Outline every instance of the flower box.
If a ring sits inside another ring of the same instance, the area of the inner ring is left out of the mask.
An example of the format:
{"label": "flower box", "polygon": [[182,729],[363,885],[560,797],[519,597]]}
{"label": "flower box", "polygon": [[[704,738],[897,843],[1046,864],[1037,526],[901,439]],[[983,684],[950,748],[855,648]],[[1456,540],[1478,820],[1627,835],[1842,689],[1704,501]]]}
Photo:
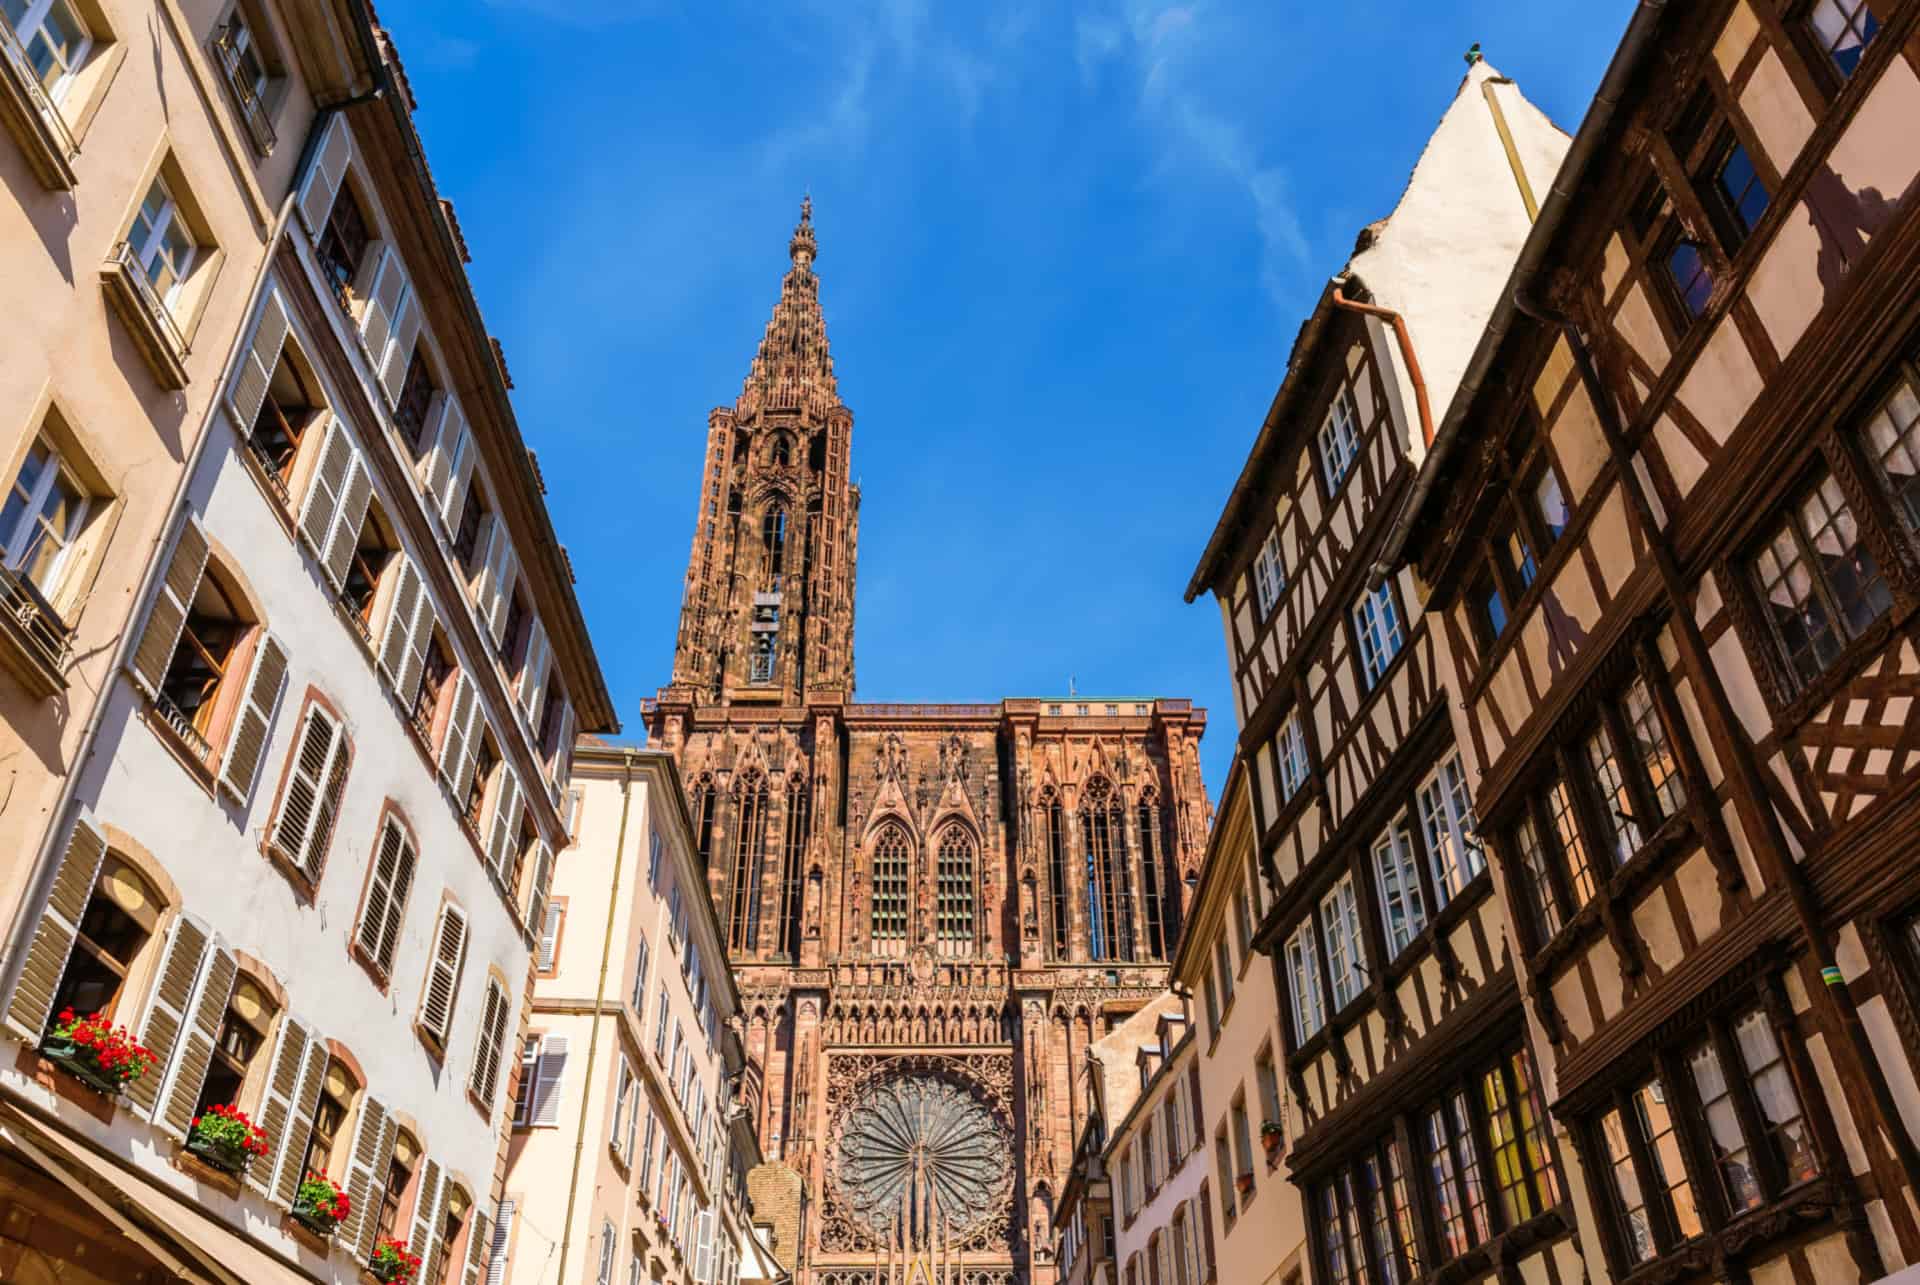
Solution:
{"label": "flower box", "polygon": [[204,1163],[222,1172],[237,1175],[245,1173],[254,1157],[243,1148],[234,1147],[224,1143],[190,1136],[185,1147]]}
{"label": "flower box", "polygon": [[383,1285],[412,1285],[422,1263],[421,1258],[409,1252],[404,1242],[390,1239],[380,1243],[368,1261],[368,1274]]}
{"label": "flower box", "polygon": [[1250,1172],[1240,1173],[1236,1178],[1235,1184],[1237,1190],[1243,1197],[1253,1191],[1254,1181],[1254,1175]]}
{"label": "flower box", "polygon": [[124,1028],[112,1026],[101,1014],[79,1017],[70,1008],[63,1009],[40,1049],[41,1055],[68,1075],[104,1096],[111,1097],[152,1070],[154,1055],[133,1040]]}
{"label": "flower box", "polygon": [[192,1122],[186,1143],[187,1150],[210,1166],[223,1172],[236,1175],[244,1173],[254,1158],[266,1154],[268,1147],[266,1134],[243,1112],[229,1105],[214,1105]]}
{"label": "flower box", "polygon": [[351,1208],[350,1200],[340,1187],[323,1173],[309,1173],[297,1188],[290,1215],[303,1226],[324,1239],[331,1236],[337,1225],[348,1216]]}

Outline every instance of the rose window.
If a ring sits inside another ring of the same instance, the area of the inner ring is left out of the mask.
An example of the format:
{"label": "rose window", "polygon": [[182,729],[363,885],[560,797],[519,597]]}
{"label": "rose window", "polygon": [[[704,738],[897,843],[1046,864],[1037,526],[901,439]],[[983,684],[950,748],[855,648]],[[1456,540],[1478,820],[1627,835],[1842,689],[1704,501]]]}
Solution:
{"label": "rose window", "polygon": [[909,1250],[963,1242],[997,1213],[1005,1213],[1011,1185],[1011,1163],[1007,1137],[986,1106],[960,1085],[933,1075],[892,1077],[875,1084],[841,1113],[832,1179],[851,1219],[878,1240]]}

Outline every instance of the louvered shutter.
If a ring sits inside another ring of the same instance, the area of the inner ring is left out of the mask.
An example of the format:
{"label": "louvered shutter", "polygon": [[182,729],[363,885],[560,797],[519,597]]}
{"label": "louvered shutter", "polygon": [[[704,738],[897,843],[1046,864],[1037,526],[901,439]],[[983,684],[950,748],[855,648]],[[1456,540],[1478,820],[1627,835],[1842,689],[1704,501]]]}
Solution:
{"label": "louvered shutter", "polygon": [[478,1031],[470,1086],[491,1113],[504,1047],[508,1003],[505,993],[498,983],[490,979],[487,987],[482,1016]]}
{"label": "louvered shutter", "polygon": [[163,1098],[162,1117],[167,1128],[177,1136],[185,1137],[192,1120],[237,971],[234,956],[217,941],[210,947],[189,1021],[184,1027]]}
{"label": "louvered shutter", "polygon": [[[411,635],[423,589],[422,579],[413,561],[404,554],[398,554],[398,578],[381,628],[377,656],[378,666],[385,677],[398,690],[409,650]],[[410,708],[412,700],[403,698],[403,705]]]}
{"label": "louvered shutter", "polygon": [[363,1262],[372,1254],[377,1233],[379,1198],[383,1192],[397,1132],[395,1123],[383,1103],[363,1093],[353,1149],[350,1154],[345,1188],[349,1197],[349,1216],[341,1230],[340,1242],[351,1248],[356,1257]]}
{"label": "louvered shutter", "polygon": [[303,1177],[302,1168],[329,1059],[327,1043],[315,1033],[309,1032],[309,1042],[297,1089],[293,1098],[286,1133],[286,1141],[280,1152],[270,1192],[272,1199],[281,1206],[290,1207]]}
{"label": "louvered shutter", "polygon": [[289,328],[288,316],[277,289],[266,292],[248,347],[242,354],[236,371],[227,391],[227,404],[233,418],[236,432],[243,438],[250,437],[257,417],[264,401]]}
{"label": "louvered shutter", "polygon": [[400,255],[393,246],[383,246],[381,256],[366,303],[360,318],[360,336],[377,375],[385,355],[394,318],[404,295],[410,292],[410,287]]}
{"label": "louvered shutter", "polygon": [[238,716],[230,732],[219,779],[220,785],[243,804],[250,796],[266,746],[287,673],[287,656],[280,643],[263,629],[257,641]]}
{"label": "louvered shutter", "polygon": [[551,644],[541,623],[536,619],[531,626],[527,652],[518,682],[518,698],[526,714],[527,726],[538,732],[552,655]]}
{"label": "louvered shutter", "polygon": [[495,528],[499,533],[497,550],[499,558],[491,583],[487,623],[490,636],[497,648],[504,640],[506,624],[511,613],[511,606],[518,573],[517,559],[511,546],[505,523],[496,517]]}
{"label": "louvered shutter", "polygon": [[[503,1199],[498,1205],[488,1254],[485,1285],[505,1285],[511,1236],[516,1209],[516,1202],[510,1199]],[[473,1285],[471,1275],[467,1285]]]}
{"label": "louvered shutter", "polygon": [[131,670],[138,686],[150,698],[157,695],[171,663],[184,624],[198,588],[209,552],[209,542],[199,521],[190,514],[185,517],[165,573],[157,589],[142,635],[131,660]]}
{"label": "louvered shutter", "polygon": [[532,1123],[539,1125],[553,1125],[559,1122],[562,1085],[567,1057],[567,1039],[561,1036],[547,1035],[544,1040],[536,1072],[532,1116]]}
{"label": "louvered shutter", "polygon": [[423,585],[410,627],[405,658],[397,679],[396,693],[406,710],[411,710],[416,700],[437,621],[431,596],[425,590]]}
{"label": "louvered shutter", "polygon": [[318,236],[332,209],[333,203],[349,164],[351,149],[344,115],[336,112],[332,117],[308,167],[297,203],[302,221],[311,235]]}
{"label": "louvered shutter", "polygon": [[554,966],[563,907],[549,903],[546,909],[538,940],[537,967],[539,972],[551,972]]}
{"label": "louvered shutter", "polygon": [[462,752],[452,783],[456,800],[464,803],[470,792],[477,767],[478,752],[483,734],[484,704],[479,698],[474,684],[468,683],[468,692],[473,698],[467,706],[465,724],[462,730]]}
{"label": "louvered shutter", "polygon": [[[408,1240],[409,1252],[425,1261],[439,1238],[446,1194],[444,1170],[438,1161],[429,1157],[423,1161]],[[425,1279],[433,1280],[432,1272],[426,1272]]]}
{"label": "louvered shutter", "polygon": [[402,295],[390,339],[379,370],[380,380],[390,406],[398,402],[421,328],[421,310],[416,292],[409,287]]}
{"label": "louvered shutter", "polygon": [[467,916],[457,905],[449,902],[443,907],[430,963],[422,1001],[420,1020],[425,1031],[444,1046],[450,1032],[460,972],[464,957],[468,929]]}
{"label": "louvered shutter", "polygon": [[536,840],[532,873],[527,895],[524,924],[530,930],[544,923],[548,901],[548,886],[551,878],[552,850],[543,840]]}
{"label": "louvered shutter", "polygon": [[473,442],[471,431],[464,423],[457,443],[458,451],[452,461],[452,473],[446,485],[445,503],[442,514],[446,530],[450,535],[459,530],[466,504],[470,501],[474,480],[477,450]]}
{"label": "louvered shutter", "polygon": [[358,936],[360,950],[384,973],[390,973],[404,909],[414,872],[415,853],[400,824],[389,818],[384,826],[375,859],[375,867],[370,878]]}
{"label": "louvered shutter", "polygon": [[339,419],[329,417],[317,462],[302,508],[299,525],[303,539],[325,567],[329,540],[355,459],[356,451]]}
{"label": "louvered shutter", "polygon": [[[471,451],[467,439],[466,421],[457,398],[448,393],[443,401],[425,463],[425,488],[433,502],[431,507],[446,522],[454,486],[464,459],[470,468]],[[456,528],[457,519],[446,526],[449,533]]]}
{"label": "louvered shutter", "polygon": [[488,1217],[476,1206],[469,1215],[470,1223],[467,1233],[467,1260],[462,1278],[462,1285],[479,1285],[486,1271],[492,1247],[492,1226]]}
{"label": "louvered shutter", "polygon": [[337,590],[344,587],[366,518],[371,496],[371,481],[363,457],[357,448],[352,448],[348,472],[328,537],[323,562],[327,576]]}
{"label": "louvered shutter", "polygon": [[552,795],[557,805],[570,780],[572,758],[575,735],[575,715],[571,703],[562,706],[556,739],[557,743],[552,760]]}
{"label": "louvered shutter", "polygon": [[511,768],[503,766],[500,770],[488,835],[487,852],[497,880],[503,882],[512,875],[512,857],[520,836],[524,805],[524,800],[518,778]]}
{"label": "louvered shutter", "polygon": [[463,670],[455,675],[455,688],[440,749],[438,769],[442,778],[454,791],[458,801],[464,793],[456,787],[462,760],[466,754],[465,741],[467,725],[471,720],[476,695],[473,685]]}
{"label": "louvered shutter", "polygon": [[53,873],[48,898],[39,917],[6,1014],[6,1025],[31,1045],[37,1045],[46,1029],[54,997],[68,962],[77,930],[93,891],[106,848],[105,836],[89,811],[79,809],[58,866]]}
{"label": "louvered shutter", "polygon": [[248,1167],[246,1184],[263,1193],[271,1191],[278,1166],[290,1143],[289,1128],[294,1112],[294,1104],[302,1086],[302,1073],[312,1034],[307,1027],[287,1014],[279,1020],[267,1062],[267,1075],[255,1121],[266,1136],[270,1150],[267,1157]]}
{"label": "louvered shutter", "polygon": [[315,833],[323,808],[323,796],[333,758],[344,737],[340,726],[322,705],[315,703],[309,705],[293,749],[293,758],[276,817],[270,833],[269,844],[285,858],[311,874],[316,863],[312,857]]}
{"label": "louvered shutter", "polygon": [[192,1010],[211,937],[208,925],[192,916],[179,913],[174,920],[140,1030],[139,1042],[155,1056],[151,1069],[131,1085],[127,1093],[139,1114],[151,1120],[161,1099],[160,1091],[188,1015]]}
{"label": "louvered shutter", "polygon": [[701,1212],[696,1219],[696,1248],[694,1260],[693,1280],[701,1285],[705,1285],[709,1280],[711,1268],[712,1234],[712,1220],[713,1216],[711,1212]]}

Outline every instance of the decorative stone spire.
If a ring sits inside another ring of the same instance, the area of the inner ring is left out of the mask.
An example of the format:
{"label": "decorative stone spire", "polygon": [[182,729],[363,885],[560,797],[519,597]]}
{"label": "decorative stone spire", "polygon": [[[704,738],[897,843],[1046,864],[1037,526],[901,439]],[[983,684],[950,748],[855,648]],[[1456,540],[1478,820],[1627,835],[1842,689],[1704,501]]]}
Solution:
{"label": "decorative stone spire", "polygon": [[818,295],[818,280],[812,269],[817,250],[809,196],[802,200],[801,217],[789,244],[792,266],[783,279],[781,293],[735,407],[741,420],[764,411],[797,411],[822,419],[838,404],[837,387]]}

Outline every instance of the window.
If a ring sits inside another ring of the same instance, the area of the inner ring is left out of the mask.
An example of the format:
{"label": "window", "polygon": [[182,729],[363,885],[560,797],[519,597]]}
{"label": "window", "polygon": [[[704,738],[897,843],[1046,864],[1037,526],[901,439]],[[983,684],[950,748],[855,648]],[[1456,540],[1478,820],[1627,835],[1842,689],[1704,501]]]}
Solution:
{"label": "window", "polygon": [[1165,902],[1162,893],[1163,867],[1157,799],[1151,790],[1143,790],[1135,809],[1138,835],[1139,855],[1143,879],[1142,902],[1149,958],[1165,960],[1170,952],[1171,935],[1168,930]]}
{"label": "window", "polygon": [[1874,463],[1876,472],[1892,498],[1896,511],[1910,531],[1920,530],[1920,390],[1920,374],[1909,364],[1903,364],[1897,384],[1889,397],[1869,419],[1859,441]]}
{"label": "window", "polygon": [[1813,680],[1836,658],[1844,646],[1889,608],[1892,600],[1873,555],[1863,542],[1858,524],[1832,476],[1823,475],[1755,554],[1752,564],[1766,619],[1792,677],[1801,684]]}
{"label": "window", "polygon": [[1702,1225],[1682,1155],[1666,1088],[1657,1078],[1649,1078],[1622,1095],[1622,1100],[1600,1118],[1599,1129],[1610,1180],[1610,1194],[1622,1251],[1629,1263],[1639,1264],[1701,1233]]}
{"label": "window", "polygon": [[1220,1184],[1223,1216],[1230,1226],[1235,1214],[1235,1203],[1234,1198],[1235,1186],[1232,1159],[1226,1129],[1224,1123],[1215,1134],[1216,1169]]}
{"label": "window", "polygon": [[1325,1024],[1325,1001],[1321,985],[1319,959],[1312,920],[1301,923],[1285,945],[1295,1047],[1304,1046]]}
{"label": "window", "polygon": [[750,952],[757,949],[762,890],[769,793],[766,777],[757,770],[749,770],[736,782],[734,794],[735,819],[734,854],[728,900],[729,949]]}
{"label": "window", "polygon": [[1375,842],[1373,849],[1374,868],[1380,896],[1383,923],[1390,957],[1397,957],[1425,927],[1426,913],[1411,830],[1403,815],[1394,821]]}
{"label": "window", "polygon": [[240,1106],[243,1092],[251,1087],[248,1077],[267,1039],[277,1007],[254,981],[244,976],[235,981],[215,1038],[194,1111],[195,1118],[215,1105]]}
{"label": "window", "polygon": [[1505,1223],[1514,1226],[1559,1203],[1558,1179],[1549,1155],[1545,1121],[1540,1116],[1538,1098],[1531,1081],[1531,1066],[1524,1052],[1516,1051],[1487,1070],[1480,1080],[1482,1103],[1487,1121],[1489,1152]]}
{"label": "window", "polygon": [[1253,1187],[1252,1140],[1248,1113],[1244,1094],[1239,1094],[1233,1101],[1230,1108],[1230,1117],[1233,1131],[1234,1153],[1238,1176],[1240,1200],[1242,1208],[1250,1201]]}
{"label": "window", "polygon": [[523,1045],[520,1082],[516,1102],[515,1125],[521,1127],[558,1125],[560,1119],[561,1091],[568,1052],[568,1042],[564,1036],[548,1035],[529,1035]]}
{"label": "window", "polygon": [[1282,802],[1291,800],[1309,778],[1309,763],[1301,714],[1297,709],[1287,719],[1276,738]]}
{"label": "window", "polygon": [[1721,140],[1709,166],[1711,203],[1709,208],[1718,215],[1723,228],[1723,237],[1731,247],[1739,245],[1756,226],[1770,203],[1770,194],[1757,172],[1744,146],[1728,131]]}
{"label": "window", "polygon": [[1122,801],[1107,780],[1097,777],[1088,784],[1082,804],[1085,857],[1086,897],[1090,959],[1132,961],[1135,957],[1131,868],[1125,846],[1125,819]]}
{"label": "window", "polygon": [[1366,1254],[1360,1238],[1360,1220],[1356,1209],[1351,1176],[1344,1174],[1320,1189],[1317,1203],[1327,1279],[1334,1285],[1363,1285],[1368,1279]]}
{"label": "window", "polygon": [[1336,494],[1357,453],[1358,443],[1358,419],[1349,390],[1342,384],[1337,390],[1318,434],[1323,478],[1329,495]]}
{"label": "window", "polygon": [[331,1059],[326,1066],[315,1105],[306,1147],[299,1170],[301,1175],[313,1172],[334,1174],[344,1172],[347,1160],[341,1149],[344,1140],[343,1127],[357,1092],[357,1087],[343,1064]]}
{"label": "window", "polygon": [[1422,784],[1416,792],[1423,834],[1428,847],[1437,906],[1443,907],[1485,870],[1485,852],[1474,833],[1463,765],[1457,752],[1448,756]]}
{"label": "window", "polygon": [[616,1246],[616,1231],[611,1221],[603,1219],[599,1242],[599,1253],[596,1274],[596,1285],[612,1285]]}
{"label": "window", "polygon": [[59,592],[76,544],[93,516],[91,494],[45,434],[36,438],[27,453],[0,510],[0,555],[8,571],[31,584],[43,601],[50,602]]}
{"label": "window", "polygon": [[1279,531],[1277,525],[1266,537],[1253,564],[1253,574],[1259,618],[1264,620],[1277,604],[1285,587],[1285,574],[1280,552]]}
{"label": "window", "polygon": [[1569,525],[1570,515],[1556,471],[1552,467],[1542,464],[1529,491],[1535,517],[1546,546],[1557,541]]}
{"label": "window", "polygon": [[0,6],[40,85],[56,104],[62,102],[71,85],[74,76],[84,63],[93,43],[88,28],[68,0],[0,0]]}
{"label": "window", "polygon": [[1830,59],[1836,71],[1844,78],[1851,77],[1867,47],[1879,30],[1880,22],[1873,12],[1870,0],[1816,0],[1805,19],[1821,49]]}
{"label": "window", "polygon": [[874,845],[872,890],[871,935],[875,951],[882,954],[904,954],[906,949],[910,888],[910,849],[904,830],[891,825],[883,830]]}
{"label": "window", "polygon": [[198,248],[187,221],[165,179],[156,177],[134,218],[127,240],[135,262],[161,302],[171,308],[176,301],[182,284],[191,270]]}
{"label": "window", "polygon": [[805,890],[804,874],[811,816],[811,788],[800,773],[793,773],[788,789],[781,881],[781,902],[778,950],[789,959],[797,961],[801,950],[802,924]]}
{"label": "window", "polygon": [[1365,592],[1353,610],[1353,623],[1365,685],[1370,690],[1378,683],[1402,645],[1402,634],[1390,584],[1384,583],[1377,588]]}
{"label": "window", "polygon": [[618,1060],[614,1115],[609,1136],[609,1146],[625,1165],[631,1166],[634,1154],[638,1115],[641,1108],[640,1083],[626,1058],[622,1055]]}
{"label": "window", "polygon": [[[100,1014],[111,1017],[118,1013],[124,1025],[130,1014],[118,1012],[126,976],[152,937],[162,903],[138,872],[110,854],[101,861],[75,931],[64,971],[60,975],[42,1025],[69,1008],[81,1016]],[[78,850],[97,853],[97,837],[84,821],[76,830],[67,860],[72,862]]]}
{"label": "window", "polygon": [[1214,953],[1215,977],[1222,1002],[1227,1004],[1233,998],[1235,977],[1228,945],[1223,936],[1214,941]]}
{"label": "window", "polygon": [[381,1240],[403,1236],[404,1229],[399,1220],[400,1205],[413,1180],[414,1171],[421,1157],[420,1143],[410,1134],[401,1130],[396,1136],[388,1162],[384,1183],[380,1187],[380,1199],[375,1223],[376,1235]]}
{"label": "window", "polygon": [[937,849],[936,935],[941,955],[963,956],[972,954],[974,939],[973,908],[975,902],[974,849],[970,836],[959,825],[950,825],[941,838]]}
{"label": "window", "polygon": [[1044,813],[1048,848],[1052,919],[1053,958],[1064,961],[1069,951],[1069,895],[1063,809],[1059,801],[1049,788],[1042,796],[1042,808]]}
{"label": "window", "polygon": [[390,814],[384,820],[369,873],[355,942],[360,955],[383,979],[390,976],[415,867],[416,854],[412,838],[398,818]]}
{"label": "window", "polygon": [[429,957],[428,972],[420,1006],[418,1021],[422,1033],[437,1045],[444,1046],[451,1028],[468,933],[467,914],[456,904],[450,901],[443,904]]}
{"label": "window", "polygon": [[1421,1127],[1437,1209],[1442,1248],[1448,1258],[1457,1257],[1489,1236],[1484,1187],[1465,1093],[1456,1090],[1425,1111]]}
{"label": "window", "polygon": [[1263,1048],[1255,1062],[1256,1081],[1260,1100],[1262,1125],[1281,1125],[1283,1121],[1280,1090],[1271,1048]]}
{"label": "window", "polygon": [[1319,926],[1325,944],[1335,1013],[1343,1009],[1356,998],[1366,986],[1366,972],[1362,956],[1360,920],[1352,877],[1348,874],[1319,903]]}
{"label": "window", "polygon": [[264,47],[249,16],[237,6],[215,34],[211,48],[228,90],[257,151],[264,156],[271,153],[277,140],[271,117],[278,75],[274,61]]}

